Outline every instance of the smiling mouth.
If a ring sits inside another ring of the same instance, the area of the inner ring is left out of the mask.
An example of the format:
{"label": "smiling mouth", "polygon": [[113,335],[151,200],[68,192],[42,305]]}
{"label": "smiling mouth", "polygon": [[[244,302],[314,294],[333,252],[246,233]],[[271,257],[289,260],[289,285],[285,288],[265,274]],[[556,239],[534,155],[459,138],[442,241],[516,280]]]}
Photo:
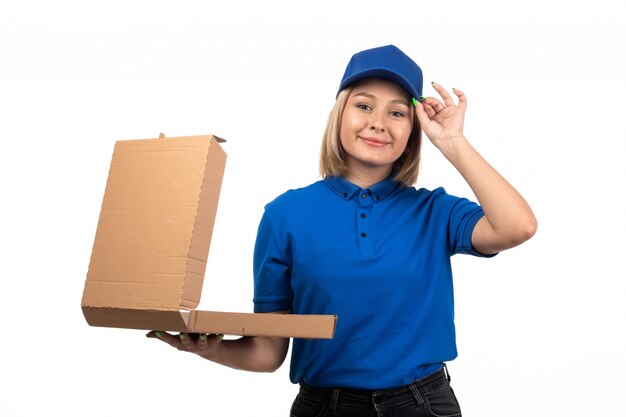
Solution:
{"label": "smiling mouth", "polygon": [[378,147],[383,147],[390,144],[389,143],[389,142],[375,138],[367,137],[360,137],[363,142],[371,146]]}

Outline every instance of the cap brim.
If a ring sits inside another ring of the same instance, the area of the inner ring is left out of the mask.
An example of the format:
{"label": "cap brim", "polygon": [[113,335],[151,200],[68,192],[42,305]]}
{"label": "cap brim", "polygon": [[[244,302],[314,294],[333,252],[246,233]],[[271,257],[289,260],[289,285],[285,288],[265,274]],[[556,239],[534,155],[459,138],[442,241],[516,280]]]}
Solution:
{"label": "cap brim", "polygon": [[349,77],[343,80],[339,87],[339,92],[347,87],[367,78],[382,78],[390,80],[398,84],[408,92],[410,96],[419,99],[421,92],[417,91],[411,82],[401,75],[395,72],[385,68],[368,68],[367,70],[361,71],[353,74]]}

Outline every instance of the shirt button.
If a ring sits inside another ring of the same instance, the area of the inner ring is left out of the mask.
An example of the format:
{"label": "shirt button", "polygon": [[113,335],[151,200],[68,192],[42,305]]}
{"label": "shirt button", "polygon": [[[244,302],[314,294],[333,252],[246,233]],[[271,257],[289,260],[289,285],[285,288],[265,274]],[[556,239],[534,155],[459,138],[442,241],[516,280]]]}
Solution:
{"label": "shirt button", "polygon": [[349,197],[348,196],[348,195],[345,191],[343,194],[344,199],[345,198]]}
{"label": "shirt button", "polygon": [[365,237],[363,238],[367,237],[367,234],[363,232],[362,234],[361,232],[361,237]]}
{"label": "shirt button", "polygon": [[360,217],[364,219],[366,218],[366,214],[365,213],[361,213]]}
{"label": "shirt button", "polygon": [[367,198],[367,194],[365,193],[364,193],[360,196],[364,199]]}

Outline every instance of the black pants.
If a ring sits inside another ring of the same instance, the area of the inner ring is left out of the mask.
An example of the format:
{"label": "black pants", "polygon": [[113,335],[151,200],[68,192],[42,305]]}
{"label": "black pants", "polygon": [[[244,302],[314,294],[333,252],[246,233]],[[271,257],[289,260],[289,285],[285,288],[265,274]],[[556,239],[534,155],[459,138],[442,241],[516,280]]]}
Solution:
{"label": "black pants", "polygon": [[444,417],[461,416],[460,406],[450,385],[450,378],[444,363],[443,368],[436,372],[407,386],[397,388],[375,391],[360,390],[337,388],[324,388],[314,387],[301,383],[300,391],[291,408],[291,417],[420,417],[431,416]]}

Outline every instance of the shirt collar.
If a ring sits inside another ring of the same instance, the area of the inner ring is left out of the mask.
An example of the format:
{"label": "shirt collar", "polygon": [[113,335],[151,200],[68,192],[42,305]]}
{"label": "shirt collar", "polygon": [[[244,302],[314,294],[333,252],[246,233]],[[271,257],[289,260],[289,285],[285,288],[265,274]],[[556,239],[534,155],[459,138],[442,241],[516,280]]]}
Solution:
{"label": "shirt collar", "polygon": [[[348,181],[344,178],[339,176],[329,176],[324,179],[325,184],[338,195],[345,200],[349,200],[354,196],[360,193],[362,190],[359,186]],[[375,201],[383,200],[399,187],[402,187],[401,183],[393,181],[393,174],[384,180],[372,186],[368,189]]]}

